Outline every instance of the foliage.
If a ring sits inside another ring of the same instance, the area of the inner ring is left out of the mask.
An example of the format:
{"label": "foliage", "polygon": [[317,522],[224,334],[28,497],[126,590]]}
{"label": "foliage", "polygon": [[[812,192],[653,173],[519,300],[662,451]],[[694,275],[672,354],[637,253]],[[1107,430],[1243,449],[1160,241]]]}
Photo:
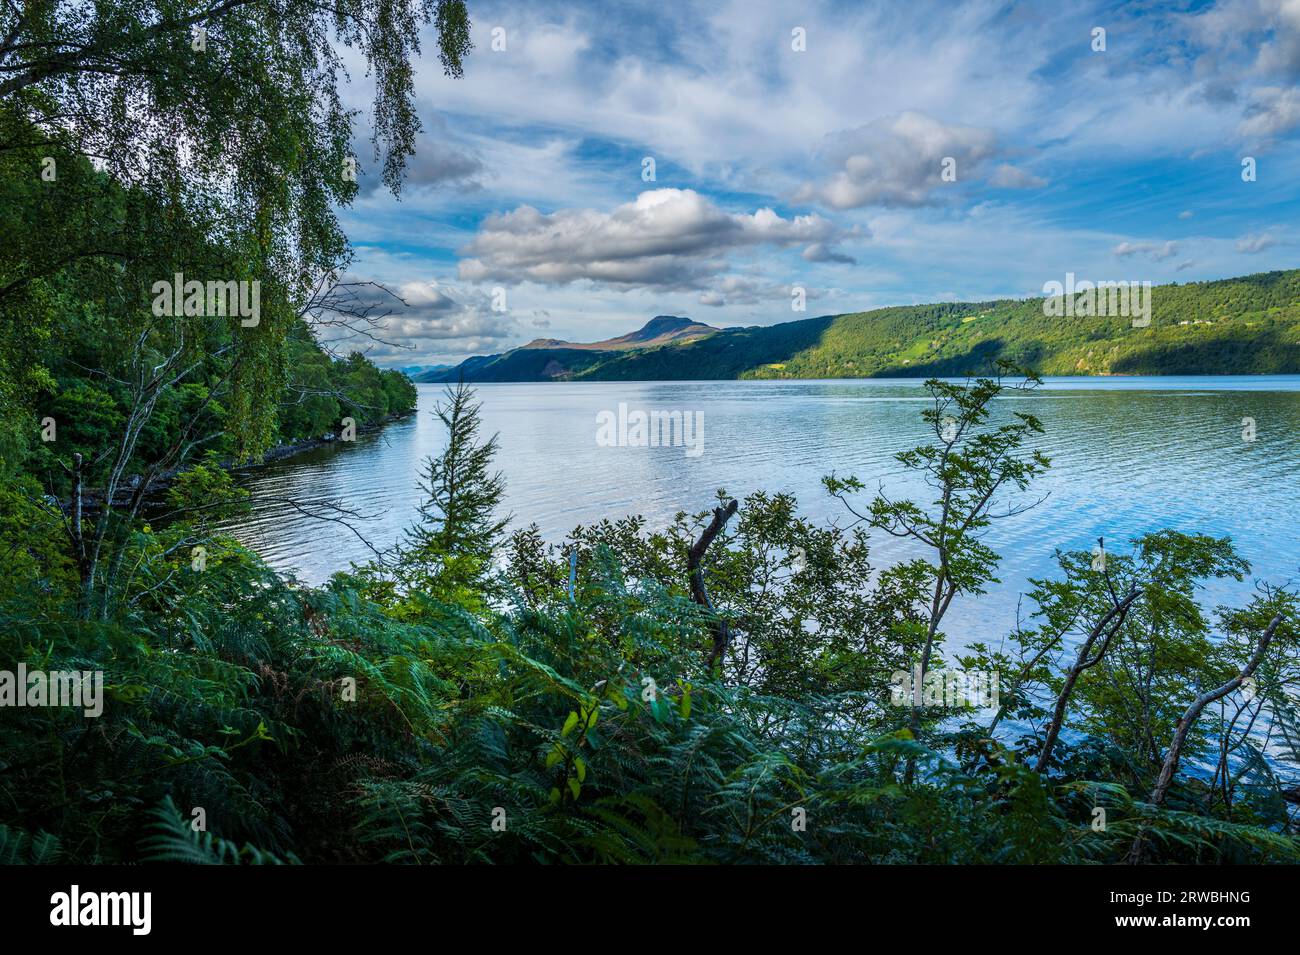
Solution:
{"label": "foliage", "polygon": [[[311,384],[295,383],[292,360],[316,349],[307,321],[341,324],[374,316],[366,304],[331,295],[352,258],[336,212],[358,194],[359,158],[352,155],[356,114],[339,98],[346,46],[375,81],[369,128],[384,184],[396,194],[420,124],[414,105],[412,62],[420,50],[420,28],[433,23],[444,70],[457,77],[471,45],[464,0],[342,0],[328,7],[288,0],[91,4],[55,0],[0,8],[0,317],[7,331],[0,356],[0,472],[37,474],[61,515],[79,580],[78,615],[107,621],[117,605],[146,495],[212,450],[239,463],[258,459],[275,445],[335,423],[372,423],[413,404],[414,392],[396,373],[381,373],[360,355],[314,367]],[[278,412],[295,399],[312,402],[300,419]]]}
{"label": "foliage", "polygon": [[[1008,673],[997,734],[974,711],[930,712],[915,725],[890,698],[890,675],[916,659],[929,617],[926,588],[942,571],[873,573],[864,530],[816,526],[800,516],[793,498],[755,493],[707,554],[708,589],[737,636],[720,671],[705,669],[711,613],[690,600],[684,557],[708,514],[683,515],[652,533],[638,517],[581,528],[551,547],[529,526],[501,540],[490,442],[479,440],[471,394],[457,388],[442,407],[450,444],[430,473],[453,461],[475,508],[439,500],[416,538],[436,547],[472,545],[502,568],[430,590],[413,578],[394,590],[373,567],[310,589],[281,579],[249,552],[201,528],[192,507],[158,528],[138,527],[128,551],[138,568],[110,619],[80,620],[73,587],[7,588],[0,604],[0,658],[36,668],[104,671],[104,713],[92,719],[71,708],[0,709],[0,854],[15,861],[534,863],[1093,863],[1122,861],[1140,831],[1151,862],[1296,862],[1300,849],[1284,794],[1295,757],[1260,759],[1257,740],[1229,718],[1197,727],[1194,754],[1211,762],[1224,739],[1226,774],[1187,769],[1164,806],[1149,806],[1144,795],[1190,684],[1215,681],[1241,664],[1271,611],[1287,616],[1249,706],[1295,734],[1296,603],[1285,591],[1263,593],[1257,606],[1218,614],[1220,640],[1195,599],[1198,580],[1248,571],[1226,541],[1164,531],[1107,554],[1103,570],[1089,554],[1060,554],[1061,577],[1034,583],[1035,615],[1003,651],[978,646],[960,663]],[[961,439],[911,453],[960,496],[976,493],[1032,426],[984,419],[1001,386],[982,381],[938,390],[924,424],[944,429],[944,400],[968,417]],[[1143,594],[1100,666],[1086,672],[1069,708],[1068,737],[1043,774],[1030,764],[1076,635],[1132,580]],[[202,465],[174,488],[174,502],[226,497],[219,472]],[[975,588],[993,569],[940,517],[927,533],[945,535]],[[201,534],[211,547],[205,570],[191,569],[186,546]],[[1000,486],[1013,490],[1032,470],[1032,456]],[[569,553],[577,553],[577,583],[569,593]],[[972,498],[953,513],[979,514]],[[190,825],[202,808],[208,831]],[[1145,654],[1156,669],[1131,668]]]}
{"label": "foliage", "polygon": [[[418,128],[410,68],[424,24],[433,26],[444,72],[459,77],[472,43],[462,0],[342,0],[328,7],[285,0],[234,0],[214,6],[144,1],[128,4],[6,4],[0,16],[0,448],[0,862],[980,863],[1117,862],[1142,838],[1153,862],[1293,862],[1300,719],[1295,711],[1297,599],[1265,584],[1247,607],[1202,609],[1199,583],[1249,572],[1229,541],[1169,531],[1143,536],[1099,566],[1085,554],[1059,555],[1060,577],[1034,582],[1032,619],[998,646],[978,644],[956,662],[938,659],[946,602],[994,582],[999,558],[980,539],[1048,463],[1029,446],[1042,427],[1031,415],[994,415],[1003,381],[931,382],[923,422],[936,439],[899,457],[936,492],[932,502],[873,500],[852,527],[814,525],[788,495],[752,494],[704,556],[710,608],[691,598],[686,558],[710,513],[680,514],[662,530],[634,517],[579,528],[555,546],[528,525],[505,538],[501,486],[470,389],[454,387],[437,411],[448,441],[422,474],[426,505],[395,560],[339,573],[324,588],[303,587],[221,532],[221,520],[248,504],[225,468],[286,444],[384,420],[414,407],[414,386],[360,354],[327,355],[315,331],[373,315],[355,287],[331,300],[351,257],[335,214],[360,188],[348,175],[354,117],[338,97],[344,61],[334,39],[354,48],[374,79],[373,140],[384,183],[396,192]],[[582,378],[951,374],[1006,356],[1048,372],[1296,371],[1297,271],[1156,290],[1154,324],[1044,318],[1040,301],[920,306],[721,332],[690,343],[572,359]],[[899,705],[890,688],[919,656],[923,668],[985,667],[1009,676],[997,712]],[[261,317],[155,313],[152,286],[176,275],[261,283]],[[1254,657],[1259,669],[1192,727],[1182,769],[1167,799],[1145,796],[1192,692],[1230,680]],[[911,535],[929,554],[879,571],[869,563],[869,531]],[[16,706],[45,676],[74,674],[89,698]],[[466,368],[546,376],[553,356],[540,349]],[[719,616],[736,635],[719,667],[704,662]],[[826,486],[853,510],[861,482],[832,474]],[[1076,653],[1107,619],[1118,620],[1082,667]],[[1115,619],[1116,589],[1132,594],[1125,614]]]}
{"label": "foliage", "polygon": [[447,444],[439,454],[426,459],[419,486],[425,497],[419,508],[419,522],[409,529],[398,550],[393,568],[368,568],[372,596],[391,595],[400,606],[394,612],[419,615],[428,598],[478,607],[489,589],[488,580],[495,546],[508,520],[496,515],[505,486],[500,473],[489,470],[497,447],[496,436],[481,442],[479,408],[469,388],[462,384],[447,388],[444,398],[432,412],[447,431]]}

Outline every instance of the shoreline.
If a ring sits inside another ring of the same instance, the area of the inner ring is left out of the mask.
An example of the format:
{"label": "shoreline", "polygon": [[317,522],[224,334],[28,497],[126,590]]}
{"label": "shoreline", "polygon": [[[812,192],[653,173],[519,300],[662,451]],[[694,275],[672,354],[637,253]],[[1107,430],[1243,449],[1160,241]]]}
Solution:
{"label": "shoreline", "polygon": [[[268,450],[260,461],[241,464],[221,463],[224,469],[230,471],[252,471],[286,460],[308,451],[353,442],[345,442],[331,434],[329,437],[308,438],[291,444],[279,445]],[[387,425],[417,414],[418,408],[412,408],[403,412],[391,413],[376,423],[365,427],[358,427],[357,434],[371,434],[383,430]]]}
{"label": "shoreline", "polygon": [[[236,463],[228,459],[220,462],[220,467],[227,472],[239,472],[252,471],[289,459],[311,450],[353,442],[343,442],[337,436],[304,439],[290,444],[276,446],[268,450],[258,462]],[[145,490],[145,500],[167,489],[175,478],[185,468],[173,468],[151,481]],[[375,433],[392,423],[416,414],[419,408],[412,408],[406,411],[389,414],[379,421],[366,427],[358,427],[357,435]],[[127,504],[138,489],[138,483],[124,482],[118,489],[112,502],[115,507]],[[102,489],[84,492],[83,507],[87,513],[94,513],[100,510],[103,499]]]}
{"label": "shoreline", "polygon": [[[1252,387],[1247,389],[1233,388],[1233,384],[1256,385],[1270,378],[1298,386],[1274,389],[1287,392],[1300,390],[1300,372],[1249,374],[1176,374],[1149,375],[1127,374],[1099,375],[1040,375],[1044,390],[1068,387],[1101,390],[1146,390],[1160,388],[1173,390],[1220,387],[1224,390],[1270,390]],[[839,378],[772,378],[608,379],[566,379],[466,381],[466,385],[476,388],[488,386],[581,385],[585,386],[672,385],[725,385],[729,384],[784,385],[791,386],[825,384],[919,385],[935,376],[862,376]],[[951,376],[937,376],[940,381],[959,383],[968,379]],[[417,386],[446,386],[441,382],[416,382]]]}

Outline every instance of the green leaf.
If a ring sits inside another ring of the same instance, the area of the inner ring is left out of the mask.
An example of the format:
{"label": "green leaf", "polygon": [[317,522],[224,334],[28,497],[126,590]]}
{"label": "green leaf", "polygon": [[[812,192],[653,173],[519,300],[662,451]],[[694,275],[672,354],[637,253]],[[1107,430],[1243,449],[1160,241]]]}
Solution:
{"label": "green leaf", "polygon": [[564,755],[564,750],[556,743],[548,753],[545,760],[545,767],[549,769],[553,767],[563,759]]}

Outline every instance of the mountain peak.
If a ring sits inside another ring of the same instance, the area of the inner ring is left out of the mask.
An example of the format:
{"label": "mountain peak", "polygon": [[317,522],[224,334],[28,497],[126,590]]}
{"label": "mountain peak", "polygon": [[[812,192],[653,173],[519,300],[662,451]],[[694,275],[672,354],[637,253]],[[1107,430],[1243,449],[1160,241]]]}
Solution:
{"label": "mountain peak", "polygon": [[631,334],[652,337],[700,324],[689,318],[667,315],[658,315],[649,320],[642,328]]}
{"label": "mountain peak", "polygon": [[714,333],[717,329],[686,317],[666,315],[657,315],[638,330],[607,342],[606,345],[621,345],[625,347],[653,343],[661,344],[670,341],[700,337]]}
{"label": "mountain peak", "polygon": [[718,329],[686,317],[666,315],[657,315],[637,330],[618,337],[591,343],[578,343],[550,338],[538,338],[520,347],[527,350],[566,349],[573,350],[624,350],[700,338],[716,333]]}

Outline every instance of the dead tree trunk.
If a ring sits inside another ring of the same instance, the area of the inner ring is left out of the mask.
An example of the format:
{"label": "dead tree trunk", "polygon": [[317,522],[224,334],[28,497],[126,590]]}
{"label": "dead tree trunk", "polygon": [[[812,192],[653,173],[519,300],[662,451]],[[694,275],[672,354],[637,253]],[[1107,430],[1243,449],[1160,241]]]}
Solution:
{"label": "dead tree trunk", "polygon": [[[1249,660],[1237,675],[1218,687],[1200,695],[1186,710],[1176,726],[1175,733],[1155,785],[1148,800],[1153,807],[1161,805],[1176,773],[1182,749],[1191,730],[1206,706],[1220,699],[1239,688],[1253,674],[1264,657],[1276,629],[1282,619],[1282,612],[1274,616],[1261,635]],[[1144,832],[1140,830],[1133,843],[1128,859],[1129,864],[1139,864],[1144,846]]]}
{"label": "dead tree trunk", "polygon": [[[1040,773],[1046,772],[1051,754],[1063,724],[1069,700],[1078,679],[1083,672],[1100,662],[1116,634],[1122,626],[1132,604],[1142,592],[1133,589],[1120,601],[1112,606],[1095,625],[1080,649],[1075,663],[1068,673],[1063,687],[1057,699],[1053,715],[1041,750],[1034,769]],[[1089,659],[1093,647],[1101,634],[1109,628],[1097,654]]]}
{"label": "dead tree trunk", "polygon": [[[704,583],[702,562],[708,548],[738,509],[738,501],[733,499],[724,507],[714,508],[712,520],[688,551],[688,568],[691,599],[697,604],[716,614]],[[712,645],[706,664],[710,671],[722,658],[731,639],[727,622],[715,616],[712,625]]]}
{"label": "dead tree trunk", "polygon": [[83,477],[84,461],[81,453],[73,453],[74,466],[70,468],[60,460],[60,465],[72,480],[72,492],[69,508],[70,514],[64,517],[64,523],[78,571],[79,585],[78,613],[82,619],[89,619],[93,597],[95,568],[89,554],[84,526],[84,498]]}

